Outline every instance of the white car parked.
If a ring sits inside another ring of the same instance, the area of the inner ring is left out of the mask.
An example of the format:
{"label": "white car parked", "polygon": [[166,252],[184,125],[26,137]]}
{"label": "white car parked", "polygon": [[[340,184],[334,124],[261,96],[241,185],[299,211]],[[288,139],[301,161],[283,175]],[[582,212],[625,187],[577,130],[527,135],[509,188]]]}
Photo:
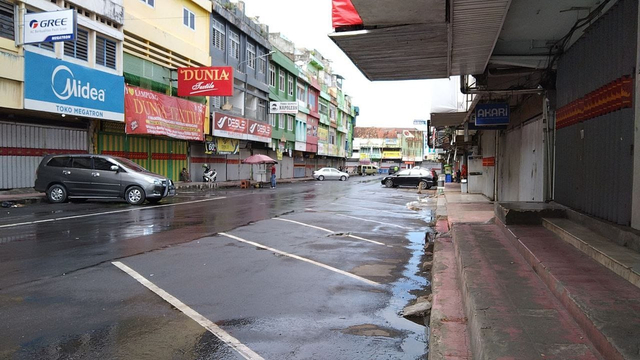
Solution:
{"label": "white car parked", "polygon": [[338,169],[332,168],[322,168],[313,172],[313,177],[317,180],[322,181],[326,179],[329,180],[333,179],[334,180],[346,181],[349,177],[349,173],[339,171]]}

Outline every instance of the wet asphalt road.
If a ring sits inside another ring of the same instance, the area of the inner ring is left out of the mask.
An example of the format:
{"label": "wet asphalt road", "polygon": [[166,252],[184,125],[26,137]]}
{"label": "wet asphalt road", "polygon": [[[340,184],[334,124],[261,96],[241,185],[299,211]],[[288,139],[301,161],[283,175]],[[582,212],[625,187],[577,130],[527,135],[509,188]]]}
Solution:
{"label": "wet asphalt road", "polygon": [[[354,178],[346,182],[309,182],[279,185],[277,189],[184,191],[162,204],[133,207],[119,202],[97,202],[31,205],[2,211],[0,218],[0,359],[242,359],[242,348],[249,349],[244,358],[285,359],[422,359],[427,351],[425,328],[399,316],[400,310],[430,286],[419,267],[433,209],[409,210],[405,204],[434,192],[429,190],[418,196],[416,189],[388,189],[380,187],[379,178]],[[185,314],[190,309],[220,330],[217,336]],[[133,277],[134,271],[169,296],[162,298]],[[232,348],[226,335],[235,338],[240,345]],[[168,302],[173,297],[186,307]]]}

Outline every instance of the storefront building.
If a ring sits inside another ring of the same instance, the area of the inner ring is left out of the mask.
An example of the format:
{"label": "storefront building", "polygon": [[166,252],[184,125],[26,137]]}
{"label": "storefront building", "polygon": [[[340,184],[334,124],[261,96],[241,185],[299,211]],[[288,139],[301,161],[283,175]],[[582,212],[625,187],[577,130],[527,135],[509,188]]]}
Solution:
{"label": "storefront building", "polygon": [[[124,81],[122,75],[122,39],[123,9],[121,1],[114,1],[104,5],[86,3],[81,6],[63,1],[40,3],[19,3],[3,0],[0,4],[0,20],[16,26],[3,26],[0,32],[0,137],[0,189],[30,187],[34,185],[36,168],[44,155],[60,153],[92,153],[96,151],[95,130],[100,122],[122,124],[124,119]],[[40,21],[66,17],[76,26],[75,41],[53,41],[71,38],[53,34],[47,38],[39,38],[32,33],[19,31],[25,27],[23,14],[36,15]]]}
{"label": "storefront building", "polygon": [[[240,161],[253,154],[263,154],[268,155],[272,148],[272,127],[268,118],[269,89],[268,80],[269,58],[271,47],[267,37],[268,27],[255,23],[244,14],[244,3],[232,3],[228,1],[212,2],[213,9],[210,28],[212,40],[210,44],[211,66],[233,66],[233,96],[211,97],[211,131],[206,132],[206,140],[217,145],[211,147],[212,152],[202,148],[192,151],[192,167],[199,168],[205,163],[211,163],[217,172],[219,181],[258,178],[256,175],[264,176],[264,169],[248,165],[243,165]],[[224,151],[220,145],[225,145]]]}

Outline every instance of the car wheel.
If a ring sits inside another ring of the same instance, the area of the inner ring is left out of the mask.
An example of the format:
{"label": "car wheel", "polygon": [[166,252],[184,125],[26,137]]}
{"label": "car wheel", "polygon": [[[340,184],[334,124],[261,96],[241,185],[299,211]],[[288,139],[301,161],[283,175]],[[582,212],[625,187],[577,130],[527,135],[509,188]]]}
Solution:
{"label": "car wheel", "polygon": [[347,180],[346,176],[342,175],[340,179],[342,181],[346,181]]}
{"label": "car wheel", "polygon": [[430,187],[427,182],[424,181],[420,181],[419,185],[418,186],[419,189],[422,190],[429,189]]}
{"label": "car wheel", "polygon": [[325,180],[324,179],[324,176],[320,175],[319,177],[318,175],[318,180],[321,181]]}
{"label": "car wheel", "polygon": [[392,188],[393,186],[393,181],[389,179],[390,180],[386,180],[385,182],[385,186],[388,188]]}
{"label": "car wheel", "polygon": [[126,192],[125,193],[125,199],[129,204],[134,205],[138,205],[142,204],[145,200],[145,194],[143,189],[138,186],[133,186],[129,188],[128,188]]}
{"label": "car wheel", "polygon": [[58,184],[53,184],[55,185],[50,186],[46,193],[49,202],[54,203],[62,203],[66,201],[67,199],[67,192],[66,188],[62,185]]}

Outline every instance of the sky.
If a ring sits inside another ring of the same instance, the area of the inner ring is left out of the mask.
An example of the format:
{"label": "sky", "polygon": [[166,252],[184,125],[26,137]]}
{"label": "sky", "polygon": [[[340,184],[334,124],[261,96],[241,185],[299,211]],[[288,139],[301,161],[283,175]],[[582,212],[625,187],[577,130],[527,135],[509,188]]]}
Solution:
{"label": "sky", "polygon": [[357,127],[373,126],[378,127],[413,127],[413,119],[426,120],[430,118],[432,96],[431,90],[437,82],[426,80],[370,82],[328,36],[333,30],[331,22],[331,0],[244,0],[246,16],[257,17],[260,23],[268,25],[270,33],[279,32],[299,47],[318,50],[323,57],[332,61],[332,72],[344,76],[343,89],[352,99],[352,104],[360,107],[360,114],[357,119]]}

